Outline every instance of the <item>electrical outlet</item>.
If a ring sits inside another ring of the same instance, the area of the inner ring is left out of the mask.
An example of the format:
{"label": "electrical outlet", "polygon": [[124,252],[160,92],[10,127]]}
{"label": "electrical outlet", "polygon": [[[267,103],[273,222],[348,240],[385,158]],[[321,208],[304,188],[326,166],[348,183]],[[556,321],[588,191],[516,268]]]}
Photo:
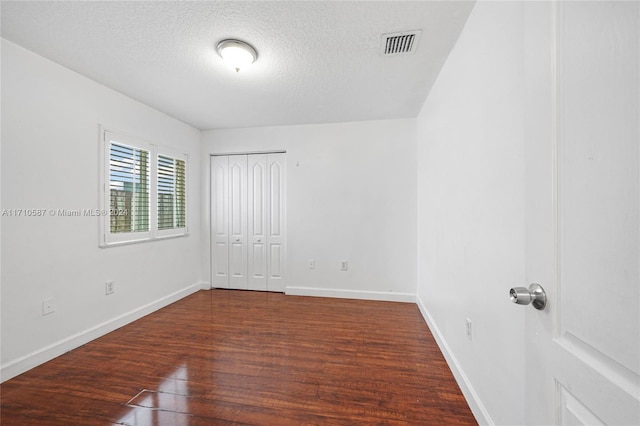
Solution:
{"label": "electrical outlet", "polygon": [[48,299],[42,301],[42,315],[47,315],[53,313],[55,310],[54,299]]}
{"label": "electrical outlet", "polygon": [[108,281],[106,282],[105,283],[105,294],[108,295],[115,293],[115,285],[114,281]]}
{"label": "electrical outlet", "polygon": [[313,259],[309,259],[308,262],[308,269],[315,269],[316,265],[315,264],[315,260]]}
{"label": "electrical outlet", "polygon": [[348,269],[348,261],[344,260],[342,260],[340,265],[341,267],[341,271],[347,271]]}
{"label": "electrical outlet", "polygon": [[466,318],[466,335],[467,337],[471,342],[472,338],[472,321],[468,318]]}

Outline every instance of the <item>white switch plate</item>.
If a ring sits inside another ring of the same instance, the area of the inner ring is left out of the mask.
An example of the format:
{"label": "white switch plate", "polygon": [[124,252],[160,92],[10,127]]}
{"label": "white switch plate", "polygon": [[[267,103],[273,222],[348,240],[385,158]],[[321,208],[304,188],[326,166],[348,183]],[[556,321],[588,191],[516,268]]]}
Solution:
{"label": "white switch plate", "polygon": [[115,285],[114,281],[108,281],[106,282],[105,283],[105,294],[108,295],[115,293]]}
{"label": "white switch plate", "polygon": [[471,342],[472,338],[472,321],[468,318],[466,318],[466,335],[467,337]]}
{"label": "white switch plate", "polygon": [[308,269],[315,269],[315,260],[313,259],[309,259],[308,262]]}
{"label": "white switch plate", "polygon": [[341,261],[341,271],[347,271],[348,269],[348,261],[344,260],[345,261]]}

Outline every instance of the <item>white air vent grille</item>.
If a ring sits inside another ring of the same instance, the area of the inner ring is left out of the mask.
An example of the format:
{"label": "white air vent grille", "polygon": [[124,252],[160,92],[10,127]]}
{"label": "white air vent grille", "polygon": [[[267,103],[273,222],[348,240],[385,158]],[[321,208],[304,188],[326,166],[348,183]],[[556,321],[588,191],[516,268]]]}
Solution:
{"label": "white air vent grille", "polygon": [[381,39],[382,43],[382,54],[386,56],[393,55],[405,55],[414,53],[417,47],[419,39],[420,39],[421,31],[407,31],[397,33],[383,34]]}

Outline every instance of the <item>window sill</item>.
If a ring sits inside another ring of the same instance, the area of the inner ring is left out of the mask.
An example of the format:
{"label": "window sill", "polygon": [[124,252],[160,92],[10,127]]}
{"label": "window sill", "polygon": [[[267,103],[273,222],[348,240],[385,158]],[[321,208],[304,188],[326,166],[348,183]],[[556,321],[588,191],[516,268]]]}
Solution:
{"label": "window sill", "polygon": [[121,246],[131,245],[145,243],[150,243],[155,241],[159,241],[185,237],[189,237],[191,233],[187,233],[181,234],[161,236],[157,236],[152,238],[148,238],[133,240],[122,241],[106,243],[103,243],[98,246],[101,248],[109,248]]}

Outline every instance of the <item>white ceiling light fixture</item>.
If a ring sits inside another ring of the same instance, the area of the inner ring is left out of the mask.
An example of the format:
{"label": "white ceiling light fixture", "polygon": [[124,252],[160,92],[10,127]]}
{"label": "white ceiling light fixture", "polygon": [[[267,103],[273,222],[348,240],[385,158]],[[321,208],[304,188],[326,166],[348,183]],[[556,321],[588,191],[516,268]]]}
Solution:
{"label": "white ceiling light fixture", "polygon": [[258,55],[256,50],[252,46],[245,42],[234,39],[227,39],[220,41],[217,45],[217,52],[224,61],[238,72],[242,69],[247,67],[257,60]]}

